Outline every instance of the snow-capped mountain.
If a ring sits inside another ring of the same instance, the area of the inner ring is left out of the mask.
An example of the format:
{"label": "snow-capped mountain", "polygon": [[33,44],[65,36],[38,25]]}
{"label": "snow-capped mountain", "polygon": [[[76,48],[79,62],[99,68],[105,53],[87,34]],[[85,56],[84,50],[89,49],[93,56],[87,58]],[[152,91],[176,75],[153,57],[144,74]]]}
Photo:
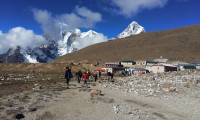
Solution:
{"label": "snow-capped mountain", "polygon": [[[64,32],[62,29],[60,32],[60,40],[56,40],[52,39],[49,35],[45,34],[44,37],[47,41],[45,44],[32,48],[28,47],[29,48],[22,48],[19,46],[16,48],[9,49],[6,53],[2,54],[0,54],[0,62],[19,62],[36,63],[38,62],[45,63],[49,62],[57,58],[66,54],[71,53],[88,46],[94,44],[101,42],[104,42],[108,40],[103,34],[90,30],[86,32],[81,32],[81,30],[79,29],[73,29],[75,30]],[[145,31],[144,27],[140,26],[137,22],[133,21],[124,31],[117,36],[118,38],[122,38],[137,34],[139,34]]]}
{"label": "snow-capped mountain", "polygon": [[86,32],[81,32],[80,29],[75,29],[74,31],[68,32],[63,36],[63,40],[59,40],[58,43],[58,53],[60,56],[64,55],[68,53],[71,53],[78,50],[78,48],[77,48],[72,44],[78,40],[86,38],[92,38],[96,36],[94,35],[100,34],[94,31],[90,30]]}
{"label": "snow-capped mountain", "polygon": [[133,35],[135,35],[145,32],[144,26],[143,28],[141,25],[139,25],[136,21],[132,21],[134,22],[131,22],[125,30],[116,37],[119,38],[123,38]]}
{"label": "snow-capped mountain", "polygon": [[90,30],[86,32],[83,32],[80,37],[82,38],[89,37],[93,37],[98,34],[97,32]]}
{"label": "snow-capped mountain", "polygon": [[91,38],[96,37],[94,36],[100,34],[94,31],[90,30],[86,32],[81,32],[81,30],[79,29],[75,29],[72,31],[63,33],[62,31],[61,36],[62,36],[60,40],[55,40],[51,39],[48,35],[44,35],[44,37],[47,41],[47,43],[43,45],[32,48],[30,48],[22,49],[19,45],[17,48],[13,49],[9,49],[6,53],[2,54],[0,54],[0,62],[14,62],[12,63],[18,62],[37,63],[37,62],[46,63],[51,61],[54,59],[64,55],[78,50],[73,44],[75,42],[79,40]]}

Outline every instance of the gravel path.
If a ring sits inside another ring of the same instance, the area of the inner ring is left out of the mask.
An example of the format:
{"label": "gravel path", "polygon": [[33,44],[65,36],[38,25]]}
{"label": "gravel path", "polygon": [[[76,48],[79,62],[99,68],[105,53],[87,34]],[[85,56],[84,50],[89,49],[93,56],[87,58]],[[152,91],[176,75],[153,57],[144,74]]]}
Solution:
{"label": "gravel path", "polygon": [[[154,75],[155,78],[151,81],[149,75],[143,76],[139,76],[119,78],[115,78],[115,82],[109,83],[105,81],[100,83],[92,83],[82,87],[80,85],[76,85],[75,81],[71,83],[70,89],[66,89],[65,83],[59,83],[51,87],[47,90],[37,89],[30,91],[22,92],[8,95],[0,98],[0,115],[1,115],[0,119],[5,120],[9,120],[15,118],[17,114],[24,114],[24,120],[196,120],[200,118],[200,92],[199,94],[200,89],[198,79],[199,72],[190,72],[186,73],[180,72],[182,73],[172,73],[160,75]],[[175,75],[184,77],[178,83],[174,84],[174,82],[169,83],[169,81],[163,83],[163,78],[173,80]],[[95,91],[100,90],[100,94],[94,94],[91,98],[91,92]],[[184,82],[187,77],[191,82]],[[196,75],[196,81],[191,77]],[[144,79],[148,77],[148,80]],[[173,88],[173,90],[167,90]],[[180,75],[182,74],[186,76]]]}

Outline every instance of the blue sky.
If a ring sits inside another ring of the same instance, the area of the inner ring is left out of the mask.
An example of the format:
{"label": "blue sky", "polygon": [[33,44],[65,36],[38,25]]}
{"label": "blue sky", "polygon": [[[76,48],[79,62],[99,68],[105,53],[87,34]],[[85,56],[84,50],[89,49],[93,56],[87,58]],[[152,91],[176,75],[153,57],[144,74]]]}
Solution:
{"label": "blue sky", "polygon": [[75,47],[80,49],[89,45],[93,44],[108,41],[106,40],[116,37],[120,33],[133,21],[137,21],[140,25],[144,27],[147,32],[150,32],[162,30],[166,30],[200,23],[200,6],[200,0],[0,0],[0,54],[6,52],[10,48],[16,48],[16,46],[20,46],[25,49],[28,47],[34,47],[40,45],[46,44],[47,41],[41,36],[46,33],[55,40],[61,40],[60,32],[61,24],[68,24],[61,27],[65,31],[71,31],[78,27],[82,31],[87,31],[91,29],[97,32],[103,34],[99,34],[92,38],[88,38],[80,39],[73,43]]}
{"label": "blue sky", "polygon": [[[68,16],[74,14],[82,19],[82,23],[91,24],[89,25],[78,25],[73,27],[78,27],[85,31],[89,29],[92,29],[98,32],[102,33],[109,38],[115,37],[127,27],[127,25],[133,21],[136,21],[145,28],[147,32],[163,30],[195,24],[200,24],[200,6],[199,8],[200,2],[199,0],[0,0],[0,29],[3,33],[7,33],[11,29],[19,26],[29,30],[33,30],[34,33],[39,34],[46,32],[43,27],[42,23],[34,17],[34,10],[36,15],[40,10],[45,11],[51,14],[51,17],[55,20],[61,16],[64,16],[64,14],[68,14]],[[81,9],[84,8],[92,13],[88,17],[90,18],[79,15],[77,11],[81,12],[85,10],[75,10],[77,9]],[[100,18],[93,17],[94,13],[100,16]],[[62,21],[68,21],[69,17]],[[77,21],[80,22],[81,20]]]}

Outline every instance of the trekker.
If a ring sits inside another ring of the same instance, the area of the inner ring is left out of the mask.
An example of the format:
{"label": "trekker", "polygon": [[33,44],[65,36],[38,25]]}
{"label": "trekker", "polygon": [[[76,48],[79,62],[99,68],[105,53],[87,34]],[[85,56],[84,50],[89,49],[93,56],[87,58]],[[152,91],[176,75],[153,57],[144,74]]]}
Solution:
{"label": "trekker", "polygon": [[101,71],[99,71],[99,78],[101,78]]}
{"label": "trekker", "polygon": [[86,84],[89,77],[86,71],[84,74],[83,72],[83,77],[82,75],[84,82],[84,84]]}
{"label": "trekker", "polygon": [[122,73],[122,77],[126,76],[126,71],[124,70],[122,70],[121,75]]}
{"label": "trekker", "polygon": [[128,71],[128,76],[131,76],[131,70]]}
{"label": "trekker", "polygon": [[96,83],[97,79],[97,72],[95,72],[94,71],[93,76],[95,80]]}
{"label": "trekker", "polygon": [[66,81],[67,85],[67,88],[69,88],[69,82],[70,80],[73,76],[71,72],[71,69],[68,67],[66,67],[65,76]]}
{"label": "trekker", "polygon": [[91,74],[91,73],[89,69],[86,71],[86,73],[88,76],[88,82]]}
{"label": "trekker", "polygon": [[89,69],[85,72],[88,74],[89,77],[91,74],[91,73]]}
{"label": "trekker", "polygon": [[111,81],[113,81],[114,73],[113,71],[111,74]]}
{"label": "trekker", "polygon": [[82,73],[80,69],[76,74],[79,85],[82,77]]}
{"label": "trekker", "polygon": [[109,82],[111,78],[111,72],[109,71],[107,72],[107,76],[108,82]]}

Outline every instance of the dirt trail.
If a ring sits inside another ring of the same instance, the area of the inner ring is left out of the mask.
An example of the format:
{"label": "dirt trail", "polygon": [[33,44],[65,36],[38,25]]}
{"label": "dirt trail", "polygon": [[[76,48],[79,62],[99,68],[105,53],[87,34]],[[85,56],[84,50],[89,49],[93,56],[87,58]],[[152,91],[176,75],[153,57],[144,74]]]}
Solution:
{"label": "dirt trail", "polygon": [[93,98],[90,97],[90,92],[87,92],[92,88],[79,88],[73,87],[73,88],[62,91],[58,98],[51,103],[45,105],[45,107],[39,110],[34,113],[30,113],[26,115],[26,119],[30,119],[30,120],[34,119],[41,120],[39,119],[48,120],[78,120],[118,120],[122,119],[131,120],[138,120],[143,119],[150,120],[148,119],[157,120],[174,120],[172,119],[181,120],[189,120],[187,119],[193,120],[198,119],[200,115],[193,112],[194,109],[198,110],[199,106],[197,98],[196,100],[192,99],[180,99],[175,96],[168,96],[164,98],[158,97],[152,97],[136,96],[132,94],[123,94],[123,92],[118,91],[114,91],[108,88],[103,89],[96,86],[91,89],[101,89],[103,96],[97,96]]}
{"label": "dirt trail", "polygon": [[[17,114],[23,114],[25,118],[20,120],[196,120],[200,118],[200,103],[199,105],[200,99],[199,93],[200,89],[199,85],[188,87],[177,87],[177,91],[171,92],[167,92],[160,89],[159,93],[155,92],[151,94],[152,89],[155,88],[154,83],[160,82],[147,81],[140,77],[141,80],[137,80],[134,78],[135,83],[133,84],[131,78],[116,78],[116,81],[113,83],[104,82],[98,83],[91,82],[86,86],[82,87],[75,81],[70,82],[70,89],[66,89],[66,83],[62,80],[58,81],[57,79],[53,80],[54,78],[58,78],[58,76],[49,76],[47,80],[42,80],[43,82],[36,81],[36,80],[41,78],[32,78],[31,75],[26,76],[25,78],[37,79],[29,85],[23,84],[19,81],[22,84],[18,84],[18,88],[24,88],[25,85],[29,88],[23,89],[15,93],[6,95],[5,93],[1,94],[0,103],[0,120],[9,120],[15,118]],[[101,90],[101,94],[91,97],[91,90],[95,91],[93,89]],[[135,85],[129,89],[133,91],[127,92],[127,85]],[[151,82],[151,89],[146,85],[146,81],[149,85]],[[8,84],[3,82],[2,87]],[[131,89],[135,87],[135,91]],[[125,83],[121,84],[123,80]]]}

